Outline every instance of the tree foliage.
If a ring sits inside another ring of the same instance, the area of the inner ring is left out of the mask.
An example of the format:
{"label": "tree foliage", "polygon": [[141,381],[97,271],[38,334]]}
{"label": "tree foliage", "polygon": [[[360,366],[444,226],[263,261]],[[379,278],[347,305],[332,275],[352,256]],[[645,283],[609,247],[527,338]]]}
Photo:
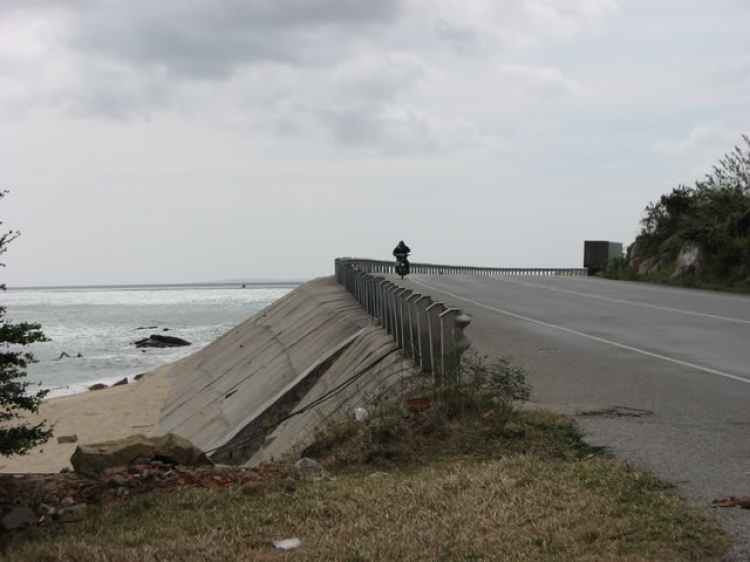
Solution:
{"label": "tree foliage", "polygon": [[[35,361],[33,354],[24,348],[36,342],[47,341],[38,323],[12,323],[6,319],[6,308],[0,305],[0,455],[24,454],[34,447],[45,442],[51,435],[51,430],[46,427],[44,422],[33,425],[25,424],[19,420],[24,412],[36,412],[42,400],[46,396],[46,391],[28,392],[29,382],[25,381],[27,366]],[[9,231],[0,235],[0,256],[6,252],[8,244],[18,237],[18,231]],[[6,291],[6,284],[0,284],[0,291]],[[8,192],[0,192],[1,200]],[[0,262],[0,267],[6,266]]]}
{"label": "tree foliage", "polygon": [[697,182],[694,187],[680,185],[654,203],[648,205],[641,223],[642,229],[636,240],[640,255],[655,255],[659,253],[676,253],[684,242],[697,243],[704,249],[710,260],[708,274],[716,279],[745,281],[750,278],[750,137],[743,135],[744,147],[737,147],[718,162],[704,180]]}

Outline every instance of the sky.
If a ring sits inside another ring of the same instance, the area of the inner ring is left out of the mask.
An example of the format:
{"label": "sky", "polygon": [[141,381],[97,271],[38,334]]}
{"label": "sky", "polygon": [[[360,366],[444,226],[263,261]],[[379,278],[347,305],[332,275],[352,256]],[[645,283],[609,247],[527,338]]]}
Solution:
{"label": "sky", "polygon": [[505,267],[581,267],[584,239],[633,242],[645,206],[680,183],[693,184],[750,129],[750,2],[744,0],[141,0],[0,0],[0,188],[10,192],[0,203],[1,227],[23,233],[7,250],[0,276],[9,286],[198,282],[273,279],[299,280],[332,274],[335,256],[387,259],[401,238],[412,248],[412,261]]}

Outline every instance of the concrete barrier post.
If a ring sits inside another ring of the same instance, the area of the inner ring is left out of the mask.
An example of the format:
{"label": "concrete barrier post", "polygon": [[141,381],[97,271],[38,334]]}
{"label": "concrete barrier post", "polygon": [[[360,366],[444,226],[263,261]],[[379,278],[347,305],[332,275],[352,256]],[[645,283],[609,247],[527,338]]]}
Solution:
{"label": "concrete barrier post", "polygon": [[362,277],[362,306],[365,311],[371,315],[371,309],[369,300],[370,300],[369,296],[370,294],[369,290],[370,280],[370,273],[365,272]]}
{"label": "concrete barrier post", "polygon": [[396,323],[393,316],[396,314],[396,306],[395,302],[394,291],[398,290],[398,286],[392,282],[388,281],[385,286],[385,307],[386,331],[392,336],[395,341],[396,337]]}
{"label": "concrete barrier post", "polygon": [[441,384],[443,375],[440,314],[447,309],[442,302],[436,302],[427,307],[429,336],[430,346],[430,354],[431,370],[435,384]]}
{"label": "concrete barrier post", "polygon": [[368,294],[369,310],[370,314],[373,318],[377,318],[376,296],[376,292],[375,290],[377,278],[373,275],[371,273],[368,277]]}
{"label": "concrete barrier post", "polygon": [[407,300],[408,302],[409,324],[409,333],[411,353],[415,366],[420,367],[422,363],[422,356],[420,346],[420,341],[418,325],[418,311],[416,303],[424,296],[418,293],[417,293],[413,293]]}
{"label": "concrete barrier post", "polygon": [[397,305],[398,301],[396,293],[402,289],[393,282],[390,291],[390,315],[391,335],[393,336],[394,342],[398,343],[398,318]]}
{"label": "concrete barrier post", "polygon": [[366,310],[366,278],[367,274],[363,270],[360,274],[358,279],[359,283],[359,299],[361,307]]}
{"label": "concrete barrier post", "polygon": [[460,371],[460,361],[461,355],[470,345],[468,338],[464,335],[464,330],[470,322],[470,318],[466,315],[462,313],[460,309],[450,308],[440,314],[441,334],[441,347],[444,370],[444,377],[455,379]]}
{"label": "concrete barrier post", "polygon": [[400,310],[401,316],[401,337],[403,350],[408,357],[413,357],[413,353],[410,322],[410,305],[409,300],[413,294],[413,291],[406,289],[401,294]]}
{"label": "concrete barrier post", "polygon": [[385,329],[387,319],[386,321],[387,313],[386,315],[387,305],[387,293],[386,288],[388,281],[382,278],[378,283],[378,289],[380,314],[381,324]]}
{"label": "concrete barrier post", "polygon": [[382,279],[379,277],[373,277],[373,293],[374,313],[375,317],[381,320],[381,326],[382,324],[382,318],[381,314],[382,310],[381,305],[381,291],[382,287],[381,285]]}
{"label": "concrete barrier post", "polygon": [[432,368],[430,349],[430,343],[429,320],[428,308],[432,305],[432,299],[428,296],[422,296],[414,302],[416,311],[416,327],[420,360],[421,360],[420,367],[423,372],[430,372]]}
{"label": "concrete barrier post", "polygon": [[408,290],[403,288],[397,287],[397,291],[394,291],[395,305],[395,340],[398,347],[404,349],[404,338],[403,305],[404,294],[408,292]]}

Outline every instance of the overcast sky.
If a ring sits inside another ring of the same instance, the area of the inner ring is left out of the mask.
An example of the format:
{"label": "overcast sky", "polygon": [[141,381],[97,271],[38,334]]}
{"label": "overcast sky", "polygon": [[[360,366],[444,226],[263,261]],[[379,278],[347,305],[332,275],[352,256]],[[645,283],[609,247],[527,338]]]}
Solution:
{"label": "overcast sky", "polygon": [[750,3],[746,0],[460,0],[0,0],[0,187],[11,192],[0,204],[2,226],[23,231],[4,257],[3,280],[12,285],[156,283],[251,279],[302,279],[331,274],[335,256],[360,256],[387,259],[399,238],[411,245],[414,261],[500,266],[581,266],[584,238],[632,242],[645,205],[681,182],[692,184],[750,131]]}

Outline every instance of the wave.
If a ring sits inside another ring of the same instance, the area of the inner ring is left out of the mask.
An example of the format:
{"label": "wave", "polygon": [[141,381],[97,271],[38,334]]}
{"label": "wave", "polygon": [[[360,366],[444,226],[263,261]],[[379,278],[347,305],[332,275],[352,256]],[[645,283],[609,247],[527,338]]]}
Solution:
{"label": "wave", "polygon": [[[47,399],[73,395],[88,392],[90,387],[96,384],[104,384],[110,386],[126,377],[122,375],[119,376],[109,377],[78,382],[62,386],[50,386],[41,388],[49,391]],[[133,384],[135,381],[133,376],[127,376],[128,384]]]}

